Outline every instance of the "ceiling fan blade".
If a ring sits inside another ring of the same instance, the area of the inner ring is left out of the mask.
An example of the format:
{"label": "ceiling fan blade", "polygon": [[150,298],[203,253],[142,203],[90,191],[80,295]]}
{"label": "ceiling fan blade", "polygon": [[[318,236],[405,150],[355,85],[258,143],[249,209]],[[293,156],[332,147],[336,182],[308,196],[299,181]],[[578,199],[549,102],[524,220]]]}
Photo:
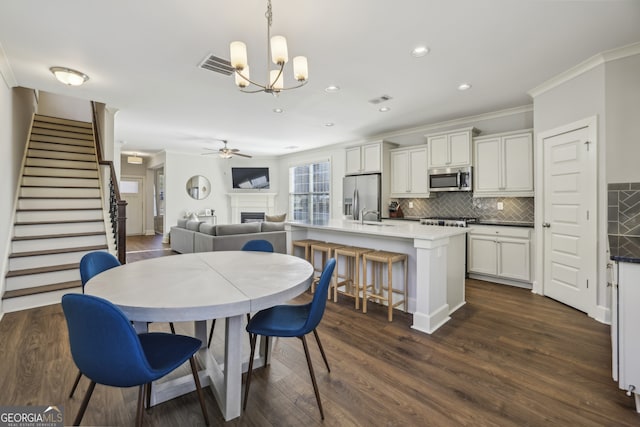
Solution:
{"label": "ceiling fan blade", "polygon": [[253,158],[251,157],[253,156],[244,154],[237,152],[233,152],[235,153],[231,153],[235,156],[239,156],[247,158]]}

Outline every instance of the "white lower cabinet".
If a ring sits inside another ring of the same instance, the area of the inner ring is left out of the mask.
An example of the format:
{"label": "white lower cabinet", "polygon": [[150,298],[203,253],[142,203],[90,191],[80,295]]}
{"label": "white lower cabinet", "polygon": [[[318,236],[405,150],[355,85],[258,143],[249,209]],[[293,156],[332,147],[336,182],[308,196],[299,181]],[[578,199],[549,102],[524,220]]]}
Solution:
{"label": "white lower cabinet", "polygon": [[[618,269],[617,280],[614,280],[613,296],[614,314],[612,318],[612,336],[614,377],[618,379],[619,387],[635,397],[636,411],[640,413],[640,272],[640,263],[619,262],[613,267]],[[618,372],[614,371],[617,365]]]}
{"label": "white lower cabinet", "polygon": [[513,284],[519,286],[526,284],[531,284],[531,229],[524,227],[474,225],[468,234],[468,256],[467,269],[470,277],[496,281],[500,283]]}

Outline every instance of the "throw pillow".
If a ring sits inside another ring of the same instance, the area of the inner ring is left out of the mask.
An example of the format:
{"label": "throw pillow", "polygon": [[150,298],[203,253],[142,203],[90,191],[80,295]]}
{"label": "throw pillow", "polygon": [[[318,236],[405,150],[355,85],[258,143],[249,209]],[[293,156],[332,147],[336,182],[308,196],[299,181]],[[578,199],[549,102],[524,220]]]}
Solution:
{"label": "throw pillow", "polygon": [[286,213],[278,215],[267,215],[265,216],[265,220],[268,222],[284,222],[286,218]]}

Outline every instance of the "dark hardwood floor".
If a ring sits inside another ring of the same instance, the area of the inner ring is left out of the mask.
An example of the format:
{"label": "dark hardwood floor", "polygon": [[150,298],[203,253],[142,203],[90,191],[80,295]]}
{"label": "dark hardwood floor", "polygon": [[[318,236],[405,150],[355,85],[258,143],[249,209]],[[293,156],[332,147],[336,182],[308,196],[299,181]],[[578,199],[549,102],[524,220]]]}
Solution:
{"label": "dark hardwood floor", "polygon": [[[611,378],[610,328],[566,306],[523,289],[472,280],[467,280],[467,304],[455,313],[450,321],[431,336],[410,329],[411,316],[397,311],[391,324],[387,322],[384,309],[374,304],[366,315],[355,311],[351,299],[344,297],[336,304],[330,302],[318,330],[331,366],[331,372],[327,373],[313,338],[309,342],[326,418],[322,423],[318,411],[301,344],[297,339],[279,339],[274,341],[272,365],[254,373],[247,410],[237,419],[225,424],[209,389],[205,394],[212,425],[247,426],[546,426],[609,426],[640,425],[640,416],[635,411],[634,404]],[[88,384],[84,379],[73,399],[66,398],[77,372],[69,353],[65,321],[59,304],[5,315],[0,323],[0,405],[58,405],[64,407],[66,424],[71,424]],[[136,389],[118,389],[98,385],[83,420],[84,425],[133,425],[135,417]],[[168,426],[203,425],[203,420],[195,392],[153,408],[145,413],[145,425]],[[157,239],[144,237],[129,240],[129,262],[173,253]],[[311,295],[303,294],[297,301],[307,301]],[[166,331],[166,324],[153,325]]]}

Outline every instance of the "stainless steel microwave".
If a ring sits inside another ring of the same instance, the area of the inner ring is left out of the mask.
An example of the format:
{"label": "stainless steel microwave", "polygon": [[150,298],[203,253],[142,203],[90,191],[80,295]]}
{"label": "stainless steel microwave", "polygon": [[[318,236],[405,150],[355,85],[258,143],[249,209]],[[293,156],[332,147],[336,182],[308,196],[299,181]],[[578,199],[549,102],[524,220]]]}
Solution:
{"label": "stainless steel microwave", "polygon": [[472,191],[472,167],[461,167],[459,168],[437,168],[428,170],[428,175],[429,191],[432,192],[457,191]]}

